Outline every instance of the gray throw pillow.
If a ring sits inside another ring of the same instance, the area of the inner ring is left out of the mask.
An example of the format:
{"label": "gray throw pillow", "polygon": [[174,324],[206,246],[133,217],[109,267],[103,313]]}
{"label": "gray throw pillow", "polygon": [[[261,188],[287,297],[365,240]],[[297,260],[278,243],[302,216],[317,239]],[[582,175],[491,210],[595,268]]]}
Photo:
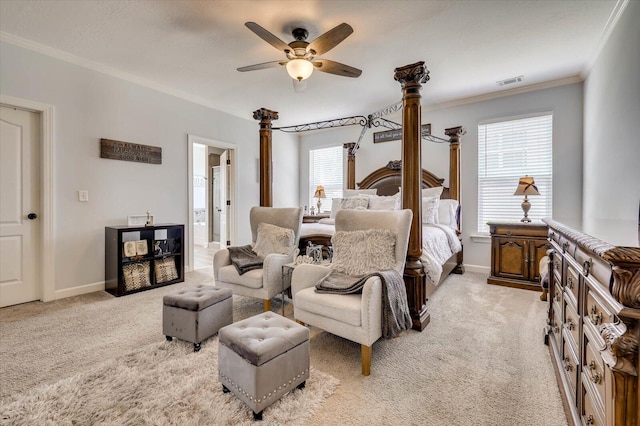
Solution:
{"label": "gray throw pillow", "polygon": [[259,223],[257,230],[257,234],[256,243],[252,250],[259,256],[264,258],[269,254],[275,253],[282,254],[288,254],[293,251],[295,242],[295,234],[293,230],[266,223]]}

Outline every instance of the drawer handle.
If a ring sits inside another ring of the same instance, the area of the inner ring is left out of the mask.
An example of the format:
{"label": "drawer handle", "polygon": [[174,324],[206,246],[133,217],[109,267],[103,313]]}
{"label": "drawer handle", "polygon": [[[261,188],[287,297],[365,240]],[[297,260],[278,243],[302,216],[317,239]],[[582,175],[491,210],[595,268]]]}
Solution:
{"label": "drawer handle", "polygon": [[602,313],[598,312],[597,313],[597,309],[595,305],[592,305],[589,312],[589,318],[592,324],[595,325],[599,325],[602,320]]}
{"label": "drawer handle", "polygon": [[572,371],[573,369],[573,367],[568,357],[563,358],[564,368],[566,371]]}
{"label": "drawer handle", "polygon": [[592,264],[592,261],[590,257],[589,259],[583,262],[583,274],[586,278],[587,277],[589,276],[589,272]]}
{"label": "drawer handle", "polygon": [[569,289],[573,289],[574,287],[574,282],[572,277],[568,277],[567,280],[567,285]]}
{"label": "drawer handle", "polygon": [[563,254],[564,252],[565,254],[568,247],[569,247],[569,243],[568,242],[564,242],[562,245]]}
{"label": "drawer handle", "polygon": [[569,319],[567,320],[567,324],[566,326],[568,330],[572,331],[575,327],[575,325],[571,319]]}
{"label": "drawer handle", "polygon": [[586,416],[585,421],[586,424],[588,425],[592,425],[594,424],[594,420],[593,415],[589,414],[591,415]]}
{"label": "drawer handle", "polygon": [[597,366],[594,360],[592,360],[588,366],[590,379],[594,384],[598,384],[600,383],[602,379],[601,375],[597,370]]}

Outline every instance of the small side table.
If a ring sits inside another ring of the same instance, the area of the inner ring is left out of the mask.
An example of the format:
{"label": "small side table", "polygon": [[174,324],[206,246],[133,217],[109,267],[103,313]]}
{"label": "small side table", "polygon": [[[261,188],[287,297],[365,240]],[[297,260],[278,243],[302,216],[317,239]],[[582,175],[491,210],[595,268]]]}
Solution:
{"label": "small side table", "polygon": [[[293,262],[291,263],[287,263],[282,266],[282,290],[281,294],[282,300],[282,316],[285,316],[285,288],[286,284],[291,284],[292,273],[297,266],[301,265]],[[318,265],[327,266],[331,264],[328,260],[324,260],[320,263],[314,263]]]}
{"label": "small side table", "polygon": [[303,218],[303,223],[315,223],[324,218],[329,218],[331,214],[327,213],[319,213],[321,214],[311,215],[304,215]]}

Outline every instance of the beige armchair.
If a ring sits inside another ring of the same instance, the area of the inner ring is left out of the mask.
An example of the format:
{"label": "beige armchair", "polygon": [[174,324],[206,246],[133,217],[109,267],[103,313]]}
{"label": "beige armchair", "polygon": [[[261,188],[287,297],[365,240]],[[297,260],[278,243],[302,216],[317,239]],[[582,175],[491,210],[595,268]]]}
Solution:
{"label": "beige armchair", "polygon": [[215,286],[232,289],[233,294],[263,299],[263,311],[271,311],[271,299],[283,290],[282,273],[282,266],[293,261],[299,241],[299,234],[303,213],[302,208],[253,207],[250,212],[250,222],[252,234],[252,243],[255,244],[258,236],[258,224],[265,223],[294,230],[295,242],[290,252],[286,254],[273,253],[265,256],[262,269],[251,270],[241,275],[231,263],[228,249],[219,250],[214,254],[213,267]]}
{"label": "beige armchair", "polygon": [[[315,291],[315,284],[328,273],[331,266],[304,264],[296,267],[292,275],[292,291],[294,307],[294,318],[300,322],[314,326],[357,343],[361,343],[362,374],[366,376],[370,374],[372,344],[382,336],[382,282],[378,276],[369,278],[364,285],[361,294],[335,294],[319,293]],[[349,231],[373,229],[388,229],[396,233],[394,269],[403,274],[412,217],[411,210],[390,211],[340,210],[336,215],[335,221],[336,231]]]}

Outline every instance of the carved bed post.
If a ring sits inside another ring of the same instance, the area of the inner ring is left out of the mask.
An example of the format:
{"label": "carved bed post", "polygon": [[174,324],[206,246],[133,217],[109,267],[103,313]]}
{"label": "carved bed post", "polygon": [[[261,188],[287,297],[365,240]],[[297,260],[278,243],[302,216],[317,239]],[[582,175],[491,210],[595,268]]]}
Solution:
{"label": "carved bed post", "polygon": [[353,142],[343,144],[343,148],[347,150],[347,178],[346,189],[356,189],[355,174],[355,154],[352,152],[356,144]]}
{"label": "carved bed post", "polygon": [[278,113],[264,108],[261,108],[253,113],[253,118],[260,121],[260,129],[259,133],[260,137],[260,206],[272,207],[272,131],[271,126],[272,120],[278,120]]}
{"label": "carved bed post", "polygon": [[[465,134],[466,130],[461,126],[445,129],[445,133],[450,139],[450,165],[449,188],[449,195],[451,199],[454,199],[461,203],[461,184],[460,173],[461,169],[460,160],[460,148],[461,136]],[[457,255],[457,264],[452,272],[458,274],[463,274],[465,270],[463,264],[463,251],[461,250]],[[460,216],[459,223],[459,228],[461,228],[462,219]],[[458,229],[459,234],[462,229]]]}
{"label": "carved bed post", "polygon": [[402,207],[413,211],[413,218],[410,230],[407,258],[405,266],[404,277],[410,313],[413,321],[413,329],[421,331],[426,327],[430,320],[426,307],[427,296],[426,291],[426,279],[420,258],[422,253],[421,200],[421,97],[420,92],[421,84],[429,80],[428,73],[422,61],[407,66],[396,68],[394,78],[401,84],[403,93],[402,102],[403,109],[402,126],[402,171],[401,175],[402,189]]}
{"label": "carved bed post", "polygon": [[460,148],[461,136],[466,133],[465,129],[461,126],[445,129],[445,135],[449,136],[450,140],[450,164],[449,187],[450,198],[456,200],[460,203],[461,202],[460,181]]}

